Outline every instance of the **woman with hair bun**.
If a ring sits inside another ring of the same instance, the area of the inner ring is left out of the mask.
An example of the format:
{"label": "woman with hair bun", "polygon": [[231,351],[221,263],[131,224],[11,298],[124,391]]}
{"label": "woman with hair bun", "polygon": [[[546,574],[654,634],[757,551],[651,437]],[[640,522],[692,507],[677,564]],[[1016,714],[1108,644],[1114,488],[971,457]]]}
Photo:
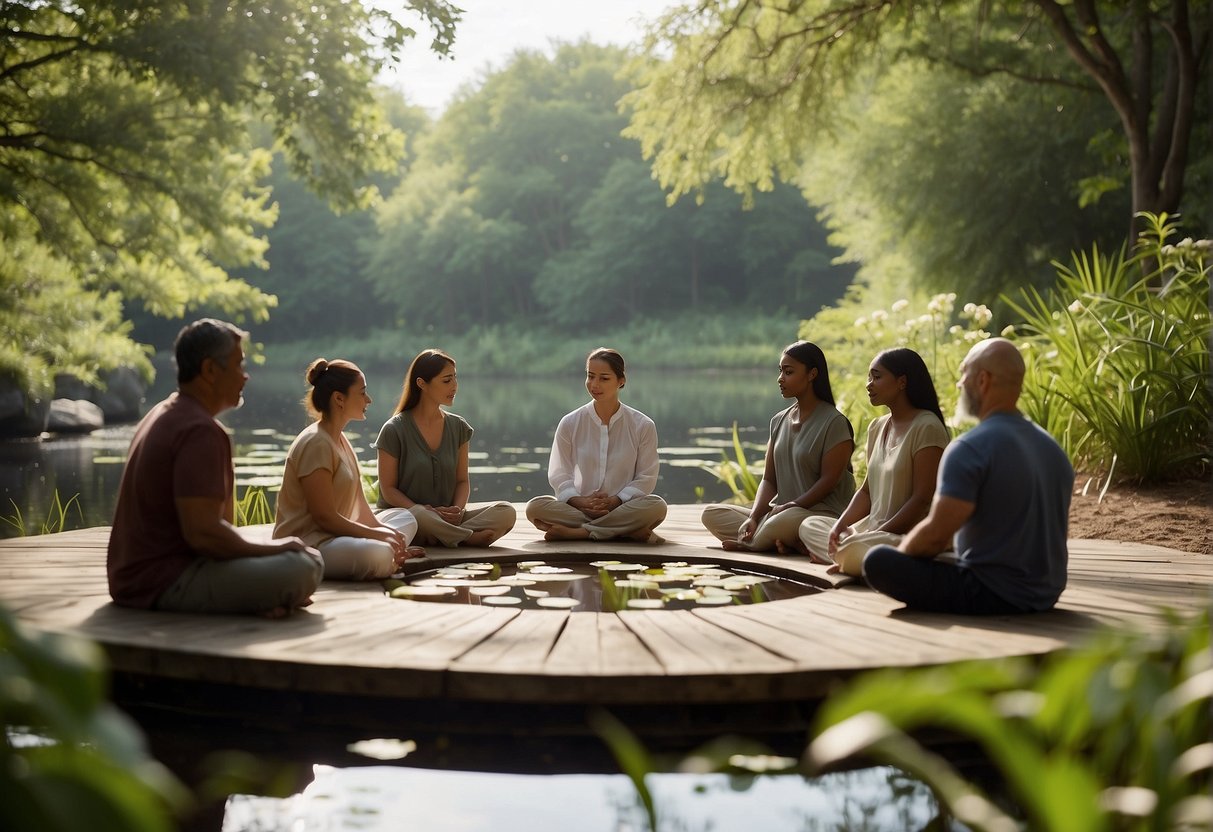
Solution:
{"label": "woman with hair bun", "polygon": [[469,508],[467,502],[471,491],[469,475],[469,449],[473,428],[461,417],[442,408],[451,406],[459,386],[454,359],[439,349],[426,349],[413,359],[404,378],[402,394],[394,414],[383,426],[374,445],[378,451],[380,517],[385,519],[403,512],[416,519],[419,542],[428,545],[487,547],[514,527],[516,520],[515,508],[505,501]]}
{"label": "woman with hair bun", "polygon": [[889,408],[889,412],[872,421],[867,434],[867,477],[838,520],[815,516],[802,522],[798,538],[813,558],[835,563],[838,570],[858,578],[863,559],[869,549],[882,544],[897,546],[905,534],[926,516],[934,495],[939,464],[949,437],[931,376],[921,356],[909,348],[898,348],[882,351],[870,364],[866,388],[871,404]]}
{"label": "woman with hair bun", "polygon": [[276,511],[275,537],[295,535],[320,551],[324,561],[324,577],[330,579],[361,580],[385,578],[396,572],[404,559],[425,554],[423,550],[408,545],[417,528],[414,521],[388,523],[374,514],[365,497],[356,452],[342,431],[352,421],[365,420],[367,408],[372,402],[363,373],[351,361],[318,359],[310,364],[305,375],[311,388],[303,403],[314,421],[296,437],[289,449]]}
{"label": "woman with hair bun", "polygon": [[856,489],[849,463],[854,446],[852,429],[846,418],[835,407],[825,357],[819,347],[805,340],[789,345],[780,357],[778,384],[782,397],[796,401],[772,417],[763,476],[751,508],[726,503],[708,506],[701,515],[704,526],[729,550],[793,552],[799,545],[798,533],[803,520],[815,515],[838,518]]}
{"label": "woman with hair bun", "polygon": [[557,426],[549,460],[548,479],[556,495],[534,497],[526,506],[526,516],[550,541],[627,539],[651,543],[662,542],[653,530],[665,519],[668,507],[663,498],[652,493],[657,483],[659,464],[656,427],[652,419],[618,400],[626,381],[624,358],[615,350],[599,346],[586,359],[586,388],[592,400],[563,417]]}

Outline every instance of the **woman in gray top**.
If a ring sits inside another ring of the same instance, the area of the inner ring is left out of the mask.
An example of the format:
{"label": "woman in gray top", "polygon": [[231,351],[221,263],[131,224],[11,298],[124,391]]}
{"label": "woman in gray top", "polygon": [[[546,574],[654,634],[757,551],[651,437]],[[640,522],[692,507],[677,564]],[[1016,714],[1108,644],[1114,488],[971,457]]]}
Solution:
{"label": "woman in gray top", "polygon": [[797,552],[800,546],[799,526],[807,517],[819,515],[837,518],[846,507],[856,488],[849,461],[854,447],[852,428],[846,418],[835,408],[824,353],[813,343],[800,341],[786,347],[780,359],[778,384],[782,397],[796,401],[772,418],[764,471],[752,508],[723,503],[706,507],[702,515],[703,525],[729,550]]}
{"label": "woman in gray top", "polygon": [[500,502],[469,508],[469,443],[474,429],[461,417],[442,408],[452,405],[458,388],[455,360],[438,349],[426,349],[414,358],[405,377],[401,398],[393,416],[384,424],[374,445],[378,452],[379,493],[379,517],[389,525],[393,512],[408,511],[417,520],[418,532],[414,542],[424,545],[440,544],[452,548],[460,545],[489,546],[513,527],[517,515],[510,503]]}

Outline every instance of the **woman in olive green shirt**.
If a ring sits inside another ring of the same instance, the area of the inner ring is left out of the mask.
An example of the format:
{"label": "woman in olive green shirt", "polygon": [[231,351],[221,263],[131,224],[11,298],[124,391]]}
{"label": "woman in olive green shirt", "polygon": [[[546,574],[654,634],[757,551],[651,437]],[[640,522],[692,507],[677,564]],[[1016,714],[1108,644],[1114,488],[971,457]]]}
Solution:
{"label": "woman in olive green shirt", "polygon": [[448,354],[436,349],[427,349],[414,358],[409,368],[395,414],[385,423],[374,445],[377,449],[380,490],[378,515],[387,524],[397,512],[408,511],[417,520],[418,532],[414,542],[422,545],[467,546],[489,546],[512,528],[517,514],[509,503],[497,502],[468,509],[467,500],[470,495],[469,466],[469,443],[474,429],[461,417],[442,408],[453,403],[458,386],[455,362]]}

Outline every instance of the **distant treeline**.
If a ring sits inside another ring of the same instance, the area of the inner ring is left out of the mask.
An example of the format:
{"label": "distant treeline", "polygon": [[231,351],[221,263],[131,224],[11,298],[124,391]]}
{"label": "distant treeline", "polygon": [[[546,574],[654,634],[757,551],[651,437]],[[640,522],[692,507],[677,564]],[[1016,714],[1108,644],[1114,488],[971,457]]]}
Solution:
{"label": "distant treeline", "polygon": [[[385,199],[365,210],[336,215],[276,158],[269,182],[280,211],[278,221],[269,231],[268,270],[245,268],[232,274],[279,299],[268,321],[255,325],[257,339],[275,342],[309,340],[318,333],[355,337],[370,330],[397,327],[452,333],[499,324],[535,325],[558,332],[611,328],[639,318],[738,310],[768,314],[783,310],[809,315],[839,299],[854,276],[854,267],[833,263],[839,254],[799,190],[786,184],[756,195],[751,206],[721,184],[708,186],[701,201],[685,199],[669,207],[636,142],[619,136],[627,121],[616,105],[629,86],[619,77],[628,55],[618,48],[581,44],[561,46],[552,57],[520,52],[506,69],[488,77],[479,89],[467,91],[435,122],[388,91],[384,93],[390,118],[410,138],[399,179],[378,182]],[[173,324],[141,320],[139,335],[164,343]]]}

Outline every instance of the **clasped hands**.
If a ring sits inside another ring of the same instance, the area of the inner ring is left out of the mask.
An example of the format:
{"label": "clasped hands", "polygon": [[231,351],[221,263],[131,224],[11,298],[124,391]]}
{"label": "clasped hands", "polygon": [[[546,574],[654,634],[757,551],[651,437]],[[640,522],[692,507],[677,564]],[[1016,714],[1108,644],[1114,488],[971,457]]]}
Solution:
{"label": "clasped hands", "polygon": [[571,506],[577,509],[591,519],[597,519],[604,516],[616,508],[622,505],[623,500],[616,495],[609,495],[602,491],[596,491],[589,495],[570,498],[567,502]]}

